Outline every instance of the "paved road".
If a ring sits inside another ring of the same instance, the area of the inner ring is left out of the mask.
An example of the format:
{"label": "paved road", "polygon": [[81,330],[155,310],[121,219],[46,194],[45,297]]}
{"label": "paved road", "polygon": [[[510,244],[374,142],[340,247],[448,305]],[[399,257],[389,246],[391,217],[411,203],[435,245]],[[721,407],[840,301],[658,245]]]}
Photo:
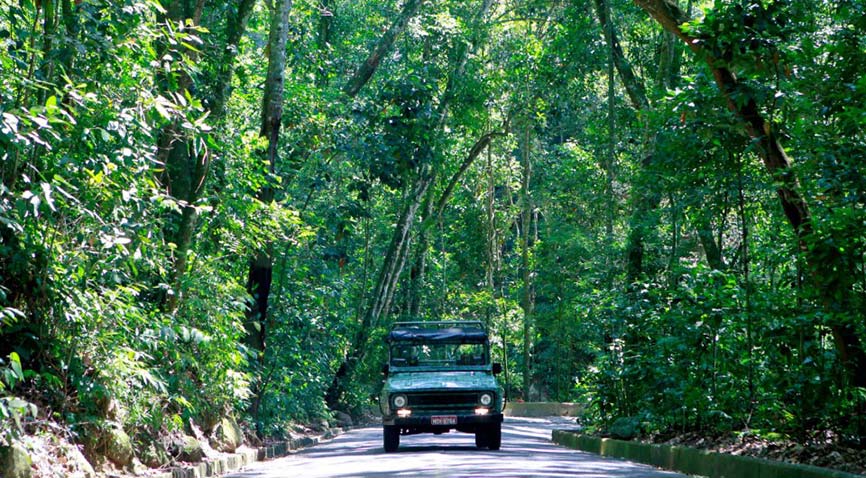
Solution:
{"label": "paved road", "polygon": [[565,418],[541,419],[517,418],[507,417],[503,428],[502,449],[498,451],[479,450],[475,448],[473,435],[454,432],[441,435],[424,434],[401,437],[400,449],[395,453],[385,454],[382,445],[381,427],[353,430],[330,441],[277,460],[253,464],[243,471],[229,476],[236,478],[340,478],[356,477],[367,478],[391,477],[498,477],[641,478],[684,478],[684,475],[661,471],[648,466],[601,457],[556,446],[550,442],[550,430],[554,428],[567,428],[571,423]]}

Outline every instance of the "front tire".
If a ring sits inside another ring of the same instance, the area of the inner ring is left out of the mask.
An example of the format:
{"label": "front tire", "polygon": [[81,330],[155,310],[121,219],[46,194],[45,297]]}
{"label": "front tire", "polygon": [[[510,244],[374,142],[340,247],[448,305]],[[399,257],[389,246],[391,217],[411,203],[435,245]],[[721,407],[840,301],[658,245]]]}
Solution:
{"label": "front tire", "polygon": [[475,432],[475,444],[477,448],[488,448],[488,434],[486,429],[480,429]]}
{"label": "front tire", "polygon": [[486,434],[487,442],[487,447],[491,450],[499,450],[501,447],[501,423],[496,423],[498,424],[491,425]]}
{"label": "front tire", "polygon": [[391,453],[397,451],[399,446],[400,436],[400,431],[399,427],[391,425],[383,425],[383,441],[384,449],[386,453]]}

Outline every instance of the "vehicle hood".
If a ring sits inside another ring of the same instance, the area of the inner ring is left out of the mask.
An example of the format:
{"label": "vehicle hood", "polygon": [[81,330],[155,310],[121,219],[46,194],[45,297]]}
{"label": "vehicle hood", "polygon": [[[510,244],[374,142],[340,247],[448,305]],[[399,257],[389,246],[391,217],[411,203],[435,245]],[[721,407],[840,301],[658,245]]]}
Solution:
{"label": "vehicle hood", "polygon": [[386,388],[392,391],[400,391],[405,392],[434,390],[438,391],[447,390],[451,391],[470,390],[495,390],[499,388],[493,375],[486,371],[452,371],[446,372],[438,371],[436,372],[397,372],[390,375],[386,383]]}

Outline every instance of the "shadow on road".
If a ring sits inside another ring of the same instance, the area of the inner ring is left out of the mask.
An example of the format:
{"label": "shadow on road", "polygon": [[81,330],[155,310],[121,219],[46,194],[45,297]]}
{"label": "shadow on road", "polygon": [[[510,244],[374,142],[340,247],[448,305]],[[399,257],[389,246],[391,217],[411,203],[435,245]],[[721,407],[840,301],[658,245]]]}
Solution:
{"label": "shadow on road", "polygon": [[401,437],[401,445],[396,453],[384,453],[381,442],[381,430],[377,428],[357,430],[319,446],[299,452],[289,457],[264,464],[232,476],[238,478],[291,478],[328,477],[337,478],[360,477],[520,477],[620,478],[670,478],[683,476],[639,465],[558,447],[549,443],[550,427],[530,422],[511,421],[503,430],[503,443],[500,451],[479,450],[474,445],[474,437],[470,434],[454,433],[439,435],[418,435]]}

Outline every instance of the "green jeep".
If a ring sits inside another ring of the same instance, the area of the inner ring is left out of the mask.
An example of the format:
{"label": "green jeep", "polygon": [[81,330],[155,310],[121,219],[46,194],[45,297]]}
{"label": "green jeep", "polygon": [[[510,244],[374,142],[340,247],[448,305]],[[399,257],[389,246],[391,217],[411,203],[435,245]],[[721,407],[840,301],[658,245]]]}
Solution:
{"label": "green jeep", "polygon": [[384,366],[386,380],[379,401],[383,417],[383,439],[385,452],[395,452],[399,446],[400,435],[427,433],[439,434],[453,430],[475,434],[476,447],[498,450],[501,444],[501,424],[503,420],[503,393],[494,376],[501,372],[501,364],[490,362],[490,348],[488,336],[481,322],[461,321],[457,322],[396,322],[386,338],[389,348],[389,363]]}

